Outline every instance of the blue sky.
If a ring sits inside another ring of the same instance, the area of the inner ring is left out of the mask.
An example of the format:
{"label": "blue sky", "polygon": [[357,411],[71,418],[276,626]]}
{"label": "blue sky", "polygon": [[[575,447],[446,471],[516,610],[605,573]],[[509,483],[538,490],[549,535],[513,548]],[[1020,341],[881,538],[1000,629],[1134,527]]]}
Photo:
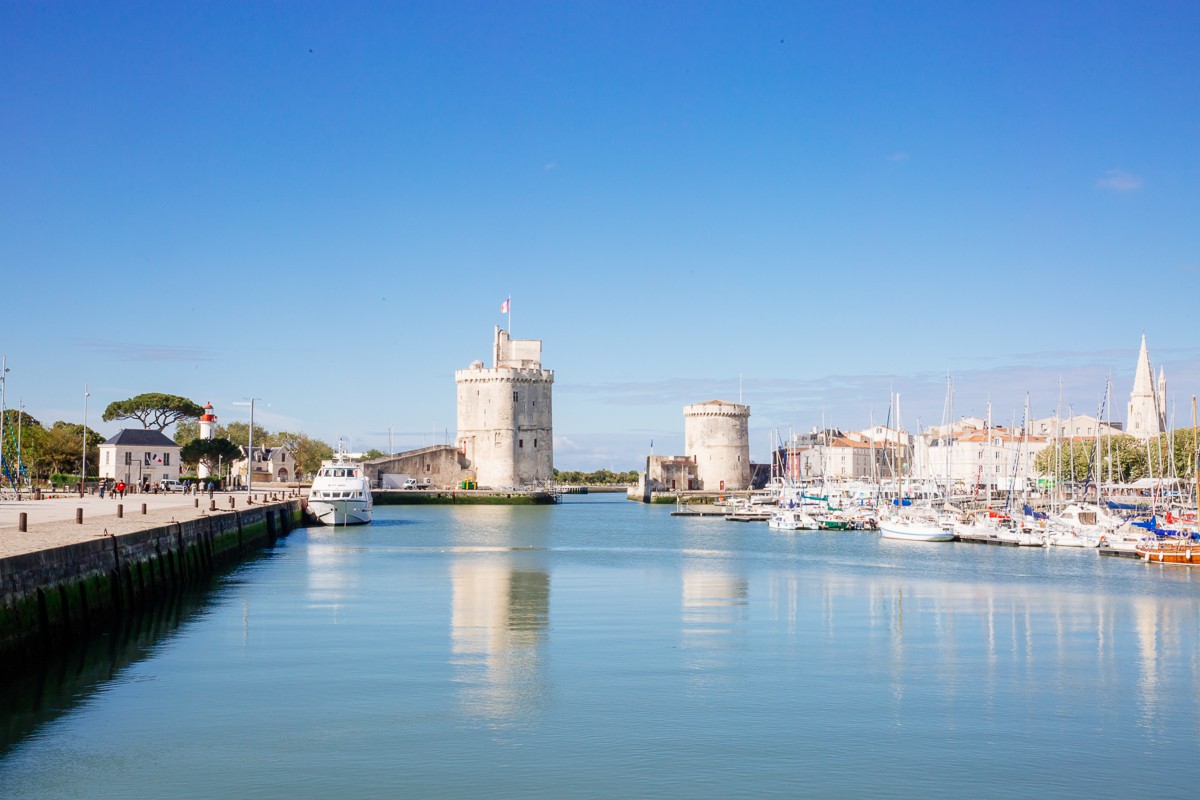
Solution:
{"label": "blue sky", "polygon": [[1143,331],[1155,366],[1165,366],[1177,425],[1191,425],[1190,398],[1200,383],[1195,309],[1200,272],[1200,8],[1188,3],[220,3],[17,3],[0,4],[0,247],[10,408],[19,400],[42,421],[81,420],[86,382],[91,422],[109,401],[157,390],[213,402],[222,421],[247,418],[242,397],[260,397],[255,421],[365,448],[418,447],[455,433],[453,371],[488,355],[501,301],[511,294],[513,335],[543,340],[544,365],[555,370],[556,463],[561,469],[636,468],[647,451],[682,452],[682,405],[721,397],[751,404],[752,457],[765,458],[771,428],[862,427],[886,414],[889,389],[900,392],[907,426],[940,422],[946,373],[955,383],[955,412],[1019,420],[1027,391],[1035,416],[1052,415],[1062,381],[1065,406],[1093,414],[1111,376],[1115,419],[1122,419]]}

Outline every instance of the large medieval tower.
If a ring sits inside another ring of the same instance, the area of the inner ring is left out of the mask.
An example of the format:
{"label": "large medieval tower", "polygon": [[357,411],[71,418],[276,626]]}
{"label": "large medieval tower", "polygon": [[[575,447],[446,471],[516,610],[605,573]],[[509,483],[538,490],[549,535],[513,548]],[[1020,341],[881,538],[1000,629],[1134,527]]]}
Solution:
{"label": "large medieval tower", "polygon": [[1133,385],[1127,409],[1127,418],[1125,432],[1144,440],[1155,437],[1166,431],[1166,384],[1165,373],[1160,369],[1157,387],[1154,380],[1154,375],[1149,359],[1145,335],[1143,334]]}
{"label": "large medieval tower", "polygon": [[475,361],[466,369],[456,371],[457,395],[457,447],[474,471],[479,487],[501,488],[529,486],[551,480],[553,471],[552,387],[554,371],[541,368],[541,340],[511,340],[507,331],[496,327],[492,368],[485,368],[481,361]]}

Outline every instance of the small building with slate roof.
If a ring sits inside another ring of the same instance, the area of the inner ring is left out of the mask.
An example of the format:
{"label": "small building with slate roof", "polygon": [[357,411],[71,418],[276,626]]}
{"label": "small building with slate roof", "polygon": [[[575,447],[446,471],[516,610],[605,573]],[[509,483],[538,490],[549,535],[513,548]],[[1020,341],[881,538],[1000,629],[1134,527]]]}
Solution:
{"label": "small building with slate roof", "polygon": [[[296,480],[297,466],[295,458],[286,447],[269,447],[255,445],[249,461],[253,466],[253,483],[285,482]],[[247,447],[239,445],[242,455],[240,459],[234,461],[230,469],[230,476],[235,486],[246,486]]]}
{"label": "small building with slate roof", "polygon": [[158,430],[142,429],[124,429],[99,446],[99,476],[125,482],[130,485],[152,485],[161,480],[178,479],[181,474],[181,447]]}

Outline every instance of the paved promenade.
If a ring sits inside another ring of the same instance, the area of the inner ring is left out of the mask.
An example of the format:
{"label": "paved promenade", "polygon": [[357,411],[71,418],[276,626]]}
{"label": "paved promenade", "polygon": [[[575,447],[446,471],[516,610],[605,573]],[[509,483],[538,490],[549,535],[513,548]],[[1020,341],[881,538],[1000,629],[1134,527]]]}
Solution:
{"label": "paved promenade", "polygon": [[[180,493],[127,495],[124,499],[88,495],[83,498],[75,496],[35,501],[30,499],[18,501],[8,499],[0,501],[0,558],[72,544],[105,535],[117,535],[177,521],[191,520],[209,513],[222,513],[230,510],[230,497],[234,498],[238,509],[246,509],[246,493],[242,492],[214,493],[217,511],[209,512],[209,495],[184,495]],[[18,531],[19,515],[22,511],[27,514],[27,532]],[[76,524],[76,511],[83,508],[83,524]],[[124,519],[117,518],[117,504],[123,504]],[[264,495],[255,490],[255,502],[259,504]],[[144,516],[141,509],[143,502],[148,508]],[[276,497],[283,490],[275,490]]]}

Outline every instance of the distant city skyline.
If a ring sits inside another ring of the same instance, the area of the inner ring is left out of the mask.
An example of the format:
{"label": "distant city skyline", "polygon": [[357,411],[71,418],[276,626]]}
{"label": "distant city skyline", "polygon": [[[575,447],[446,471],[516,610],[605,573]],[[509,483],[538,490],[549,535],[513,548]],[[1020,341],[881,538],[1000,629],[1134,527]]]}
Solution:
{"label": "distant city skyline", "polygon": [[638,469],[649,452],[683,452],[683,406],[720,398],[750,405],[751,457],[766,460],[772,429],[861,428],[882,420],[895,390],[908,428],[940,423],[947,373],[955,385],[954,413],[1020,423],[1027,392],[1034,417],[1053,415],[1062,381],[1063,412],[1095,414],[1111,377],[1110,418],[1123,422],[1143,332],[1154,368],[1167,372],[1167,424],[1188,427],[1200,377],[1194,298],[1200,273],[1198,114],[1193,76],[1200,73],[1200,9],[1187,5],[1020,3],[956,7],[855,3],[829,8],[786,4],[355,4],[64,4],[0,5],[0,103],[9,112],[0,132],[0,264],[4,265],[6,398],[44,422],[82,420],[86,383],[89,425],[109,436],[121,426],[99,421],[107,403],[154,390],[212,402],[222,423],[249,418],[241,399],[256,396],[255,422],[365,449],[413,448],[455,437],[455,370],[484,359],[509,297],[514,338],[542,340],[544,366],[554,371],[555,465],[561,469]]}

